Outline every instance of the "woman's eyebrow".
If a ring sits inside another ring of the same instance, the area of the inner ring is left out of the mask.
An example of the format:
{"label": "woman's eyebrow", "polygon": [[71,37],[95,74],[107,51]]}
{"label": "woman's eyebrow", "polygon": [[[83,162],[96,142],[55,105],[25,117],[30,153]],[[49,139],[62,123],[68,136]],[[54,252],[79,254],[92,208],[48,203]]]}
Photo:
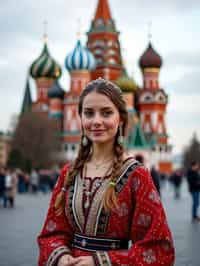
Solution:
{"label": "woman's eyebrow", "polygon": [[101,110],[112,110],[112,108],[108,106],[109,107],[102,107]]}
{"label": "woman's eyebrow", "polygon": [[[113,109],[109,106],[104,106],[106,107],[101,107],[98,109],[103,110],[111,110]],[[82,109],[87,110],[93,110],[96,108],[94,107],[85,107]]]}
{"label": "woman's eyebrow", "polygon": [[82,109],[87,110],[93,110],[95,108],[89,107],[85,107]]}

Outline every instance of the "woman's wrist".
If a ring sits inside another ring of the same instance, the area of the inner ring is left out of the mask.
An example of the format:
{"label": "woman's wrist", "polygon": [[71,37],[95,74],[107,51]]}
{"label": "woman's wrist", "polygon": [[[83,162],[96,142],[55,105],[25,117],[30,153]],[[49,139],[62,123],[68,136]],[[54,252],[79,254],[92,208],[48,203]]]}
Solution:
{"label": "woman's wrist", "polygon": [[66,254],[61,254],[58,258],[56,263],[54,264],[57,266],[62,266],[64,262],[65,263],[67,260],[68,262],[70,258],[71,258],[73,257],[69,254],[65,253]]}

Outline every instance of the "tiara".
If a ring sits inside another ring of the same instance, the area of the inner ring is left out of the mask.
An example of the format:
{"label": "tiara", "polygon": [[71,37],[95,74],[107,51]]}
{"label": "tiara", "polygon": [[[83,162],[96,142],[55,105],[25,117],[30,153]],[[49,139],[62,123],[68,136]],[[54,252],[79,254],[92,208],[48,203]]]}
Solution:
{"label": "tiara", "polygon": [[88,87],[90,85],[100,84],[103,83],[108,86],[110,85],[111,86],[121,94],[122,94],[122,90],[115,84],[112,82],[101,77],[96,78],[98,79],[93,80],[88,83]]}

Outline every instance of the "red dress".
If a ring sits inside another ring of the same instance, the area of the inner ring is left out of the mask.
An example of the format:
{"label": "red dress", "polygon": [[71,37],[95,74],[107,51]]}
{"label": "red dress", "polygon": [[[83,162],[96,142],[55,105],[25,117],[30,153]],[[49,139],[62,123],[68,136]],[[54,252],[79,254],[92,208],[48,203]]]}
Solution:
{"label": "red dress", "polygon": [[[148,170],[144,167],[140,166],[134,169],[128,166],[125,174],[123,173],[118,179],[116,189],[118,197],[119,208],[109,213],[105,212],[102,203],[103,194],[109,183],[109,177],[91,179],[82,177],[81,173],[77,176],[73,185],[66,191],[66,203],[65,214],[58,216],[55,215],[54,202],[63,185],[64,179],[68,170],[69,166],[66,165],[63,169],[53,192],[47,216],[42,231],[38,237],[38,241],[40,252],[38,266],[44,266],[57,265],[58,259],[64,254],[71,253],[74,257],[88,255],[92,255],[96,265],[105,266],[132,266],[157,266],[161,265],[166,266],[172,266],[174,262],[174,249],[172,237],[167,222],[163,207]],[[104,251],[97,251],[89,252],[78,248],[72,247],[72,243],[75,233],[78,233],[93,237],[98,237],[126,239],[130,239],[132,244],[129,249],[124,249]],[[84,190],[85,185],[89,186],[91,196],[89,199]]]}

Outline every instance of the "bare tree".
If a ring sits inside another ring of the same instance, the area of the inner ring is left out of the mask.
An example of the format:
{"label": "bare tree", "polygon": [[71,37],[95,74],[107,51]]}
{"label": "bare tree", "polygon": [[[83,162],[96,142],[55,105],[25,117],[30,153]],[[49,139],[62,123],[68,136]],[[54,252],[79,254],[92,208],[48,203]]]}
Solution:
{"label": "bare tree", "polygon": [[29,112],[22,115],[19,119],[13,138],[12,149],[16,150],[20,153],[22,157],[31,162],[31,167],[42,168],[51,167],[57,160],[56,155],[59,150],[59,145],[60,143],[58,133],[56,129],[56,121],[48,118],[47,115],[41,113],[35,112]]}
{"label": "bare tree", "polygon": [[200,143],[198,139],[196,134],[194,134],[191,140],[189,145],[184,149],[183,154],[183,169],[187,170],[190,166],[193,161],[196,161],[200,163]]}

